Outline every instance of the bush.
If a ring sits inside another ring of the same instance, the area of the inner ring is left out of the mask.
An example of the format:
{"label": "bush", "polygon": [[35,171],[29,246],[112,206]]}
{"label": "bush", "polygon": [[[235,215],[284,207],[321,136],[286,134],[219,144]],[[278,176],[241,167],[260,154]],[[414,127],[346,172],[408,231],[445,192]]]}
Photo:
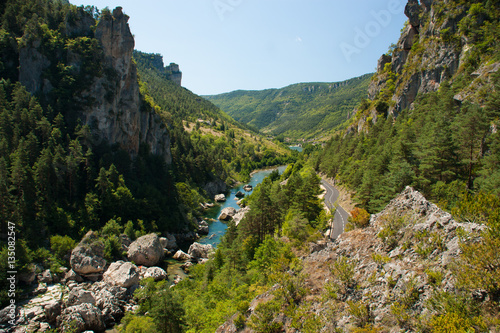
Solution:
{"label": "bush", "polygon": [[301,213],[291,210],[287,215],[285,221],[283,225],[283,234],[291,239],[301,242],[304,242],[308,238],[310,229],[309,223],[307,219],[303,217]]}
{"label": "bush", "polygon": [[349,287],[355,284],[353,279],[355,272],[356,262],[349,260],[346,256],[341,256],[337,257],[336,261],[331,269],[332,274],[341,281],[344,286]]}
{"label": "bush", "polygon": [[114,219],[110,219],[101,230],[101,234],[104,235],[114,235],[119,236],[122,230],[122,226]]}
{"label": "bush", "polygon": [[369,306],[369,304],[362,301],[355,302],[353,301],[347,301],[349,315],[350,313],[355,319],[356,325],[359,327],[364,327],[370,323],[372,319],[371,312]]}
{"label": "bush", "polygon": [[132,240],[135,240],[136,238],[136,232],[135,232],[133,223],[130,219],[126,224],[125,226],[124,233],[126,235]]}
{"label": "bush", "polygon": [[121,247],[121,242],[119,238],[115,235],[111,235],[111,236],[107,238],[104,242],[104,256],[107,261],[111,261],[122,256]]}
{"label": "bush", "polygon": [[473,319],[463,317],[457,313],[447,313],[443,315],[434,316],[431,320],[430,325],[434,333],[446,333],[450,332],[463,333],[473,332],[477,330],[475,330],[473,324]]}
{"label": "bush", "polygon": [[355,225],[358,228],[364,228],[368,226],[369,225],[370,215],[365,209],[359,208],[355,208],[350,212],[351,216],[349,217],[348,221]]}
{"label": "bush", "polygon": [[57,258],[66,261],[72,250],[76,245],[76,241],[71,238],[72,237],[66,236],[55,235],[50,238],[51,249]]}
{"label": "bush", "polygon": [[279,303],[275,301],[271,301],[259,304],[250,318],[248,324],[255,332],[262,333],[276,333],[281,332],[283,327],[283,323],[275,321],[275,319],[278,315],[281,307]]}

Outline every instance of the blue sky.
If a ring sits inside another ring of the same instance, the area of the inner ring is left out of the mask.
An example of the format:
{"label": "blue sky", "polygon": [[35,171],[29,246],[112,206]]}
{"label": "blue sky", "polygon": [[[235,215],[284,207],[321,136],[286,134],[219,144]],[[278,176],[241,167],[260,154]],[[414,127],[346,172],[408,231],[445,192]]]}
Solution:
{"label": "blue sky", "polygon": [[130,18],[129,23],[138,50],[150,53],[159,53],[163,55],[165,64],[172,62],[178,63],[183,74],[183,86],[199,95],[216,94],[239,89],[256,90],[281,87],[300,82],[333,82],[347,79],[375,71],[378,58],[387,51],[391,43],[396,43],[406,19],[403,13],[406,0],[355,0],[347,1],[325,0],[69,0],[74,5],[93,5],[101,9],[105,7],[112,9],[119,5]]}

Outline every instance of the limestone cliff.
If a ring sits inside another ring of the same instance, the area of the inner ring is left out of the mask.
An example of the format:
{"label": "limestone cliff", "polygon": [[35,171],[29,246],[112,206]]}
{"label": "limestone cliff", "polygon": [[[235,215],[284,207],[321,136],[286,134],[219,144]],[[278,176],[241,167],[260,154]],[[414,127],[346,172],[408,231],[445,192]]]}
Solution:
{"label": "limestone cliff", "polygon": [[99,137],[113,143],[117,143],[134,156],[138,153],[140,143],[147,143],[150,147],[152,153],[164,156],[167,163],[171,163],[170,147],[168,131],[158,115],[153,111],[141,110],[141,102],[136,67],[132,59],[132,55],[135,43],[127,22],[129,17],[123,14],[121,7],[117,7],[113,12],[112,16],[104,16],[99,22],[96,29],[95,36],[100,42],[104,52],[105,62],[104,66],[112,69],[116,81],[111,82],[113,94],[109,94],[109,77],[97,78],[88,93],[88,97],[97,101],[94,105],[87,109],[83,115],[86,124],[90,125],[92,130],[97,132]]}
{"label": "limestone cliff", "polygon": [[[437,91],[443,82],[448,81],[452,83],[459,80],[463,81],[466,85],[478,77],[470,73],[478,70],[483,74],[480,80],[475,85],[481,87],[486,86],[490,75],[498,70],[498,63],[484,55],[477,46],[480,42],[480,37],[475,33],[471,33],[475,26],[480,26],[484,24],[485,16],[474,4],[448,0],[413,0],[409,0],[404,12],[408,19],[397,44],[393,46],[390,52],[381,56],[378,62],[377,73],[373,78],[369,88],[369,99],[372,104],[368,110],[360,110],[365,113],[357,117],[351,129],[361,130],[366,129],[365,124],[369,116],[375,123],[378,114],[397,116],[404,109],[411,109],[418,95]],[[457,94],[457,102],[462,102],[465,98],[473,102],[481,103],[480,95],[466,92],[467,88],[463,88],[465,92]]]}
{"label": "limestone cliff", "polygon": [[[162,156],[167,164],[171,163],[170,140],[168,130],[160,117],[153,108],[143,101],[140,92],[136,66],[132,58],[135,43],[128,24],[129,17],[124,14],[120,6],[111,13],[103,11],[93,33],[91,26],[96,24],[95,19],[82,9],[78,9],[76,17],[67,20],[64,39],[88,43],[87,48],[97,44],[94,57],[90,61],[80,52],[69,47],[57,51],[55,55],[48,54],[40,39],[24,36],[19,49],[19,81],[32,93],[47,98],[57,98],[61,90],[68,89],[72,91],[71,103],[76,104],[75,111],[70,111],[78,114],[64,115],[69,118],[79,118],[82,124],[89,125],[95,145],[105,141],[111,145],[117,144],[133,157],[137,155],[141,144],[148,144],[151,153]],[[59,75],[53,75],[54,68],[63,66],[69,69],[68,74],[74,78],[83,77],[82,72],[88,75],[72,87],[59,79]],[[92,75],[87,74],[89,65],[95,65],[96,69]],[[84,38],[88,38],[97,43],[89,42]],[[180,71],[174,66],[179,76]],[[180,85],[180,77],[176,78]]]}

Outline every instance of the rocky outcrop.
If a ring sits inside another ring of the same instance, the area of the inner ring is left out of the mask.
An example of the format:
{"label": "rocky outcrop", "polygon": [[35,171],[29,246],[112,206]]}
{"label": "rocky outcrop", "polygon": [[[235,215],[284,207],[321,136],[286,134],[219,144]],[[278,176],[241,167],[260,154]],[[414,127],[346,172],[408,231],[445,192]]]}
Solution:
{"label": "rocky outcrop", "polygon": [[208,235],[209,233],[209,226],[207,222],[203,220],[202,220],[198,222],[198,234],[201,235]]}
{"label": "rocky outcrop", "polygon": [[103,276],[103,281],[111,285],[115,285],[121,287],[127,288],[138,284],[140,279],[138,269],[135,265],[129,262],[119,261],[111,264]]}
{"label": "rocky outcrop", "polygon": [[241,221],[250,210],[250,207],[249,206],[239,209],[236,214],[232,217],[234,221],[236,226],[238,226]]}
{"label": "rocky outcrop", "polygon": [[[471,46],[463,34],[459,36],[459,22],[467,15],[470,5],[457,6],[451,14],[443,13],[442,9],[443,3],[430,0],[408,0],[404,12],[408,19],[408,23],[404,28],[399,39],[391,53],[382,56],[378,61],[377,72],[369,86],[369,99],[376,100],[387,87],[389,77],[386,64],[390,64],[391,83],[396,85],[391,99],[383,101],[388,105],[387,114],[397,117],[402,110],[412,108],[418,94],[437,91],[443,82],[452,79],[468,56]],[[377,116],[377,112],[373,110],[363,110],[364,114],[357,123],[351,126],[350,130],[364,131],[367,127],[366,122],[369,116],[375,123]],[[467,92],[457,95],[457,100],[474,94]],[[465,91],[470,91],[466,86]]]}
{"label": "rocky outcrop", "polygon": [[212,181],[205,184],[206,185],[203,187],[204,191],[208,194],[206,195],[211,198],[220,193],[223,193],[227,191],[227,184],[223,181],[219,179]]}
{"label": "rocky outcrop", "polygon": [[170,63],[170,65],[165,67],[165,70],[168,74],[168,78],[178,85],[181,86],[182,78],[182,73],[179,68],[179,65],[174,63]]}
{"label": "rocky outcrop", "polygon": [[235,208],[231,207],[225,207],[221,212],[218,218],[220,220],[224,221],[228,221],[232,219],[236,214],[237,212]]}
{"label": "rocky outcrop", "polygon": [[[327,320],[321,322],[324,331],[352,331],[361,326],[364,320],[376,327],[381,327],[388,332],[411,331],[412,320],[422,316],[430,318],[436,310],[432,305],[436,300],[436,295],[446,292],[453,296],[458,293],[455,277],[451,270],[460,254],[460,239],[464,234],[472,242],[476,242],[481,236],[486,227],[475,223],[460,223],[454,220],[452,216],[427,200],[422,194],[408,186],[401,194],[390,202],[382,212],[371,216],[369,226],[344,233],[332,243],[318,245],[311,249],[311,254],[303,257],[303,287],[308,292],[295,306],[294,311],[307,310],[321,318],[326,312],[331,314]],[[247,320],[251,317],[257,305],[273,298],[275,293],[269,291],[252,301],[248,311],[244,314]],[[282,313],[274,317],[284,324],[284,331],[291,330],[291,319]],[[218,329],[217,332],[234,332],[234,317]],[[274,288],[279,290],[283,287],[277,284]],[[247,332],[250,328],[245,328],[241,331]]]}
{"label": "rocky outcrop", "polygon": [[42,79],[42,74],[51,64],[48,58],[43,54],[39,50],[41,44],[40,40],[30,41],[26,46],[19,48],[19,80],[26,88],[28,92],[35,93],[44,90],[48,92],[52,90],[52,86],[48,80]]}
{"label": "rocky outcrop", "polygon": [[101,274],[104,270],[106,265],[106,261],[104,258],[104,245],[98,238],[97,234],[90,230],[84,237],[77,247],[72,250],[70,261],[71,266],[73,271],[80,275],[84,276],[92,274]]}
{"label": "rocky outcrop", "polygon": [[153,233],[143,236],[139,238],[130,245],[128,251],[128,259],[138,265],[153,266],[157,264],[162,258],[164,254],[163,248],[160,242],[159,236]]}
{"label": "rocky outcrop", "polygon": [[[101,47],[92,57],[98,70],[91,74],[85,73],[85,82],[80,82],[73,96],[73,103],[78,106],[74,111],[79,113],[77,118],[90,127],[93,143],[97,145],[105,141],[110,145],[118,145],[133,157],[137,156],[141,144],[147,144],[153,154],[162,156],[167,164],[171,164],[170,138],[166,126],[155,110],[141,102],[136,66],[132,58],[135,43],[128,24],[129,17],[124,14],[121,7],[114,9],[112,14],[103,12],[97,24],[91,13],[81,8],[74,7],[75,12],[66,19],[66,37],[71,38],[86,37],[96,39]],[[55,87],[61,84],[57,81],[61,73],[55,74],[53,68],[57,67],[56,61],[70,69],[70,74],[76,77],[83,75],[83,68],[89,66],[87,58],[78,50],[73,50],[72,47],[60,48],[53,51],[43,45],[41,41],[25,35],[19,45],[19,80],[31,93],[43,94],[50,99]],[[169,71],[173,76],[175,81],[180,84],[181,73],[177,64],[171,64]]]}
{"label": "rocky outcrop", "polygon": [[86,303],[68,307],[62,313],[58,320],[58,325],[64,333],[70,331],[79,333],[88,330],[96,331],[99,332],[104,331],[105,327],[101,311],[94,305]]}
{"label": "rocky outcrop", "polygon": [[181,250],[179,250],[174,254],[173,259],[181,261],[185,261],[190,260],[192,259],[190,255],[187,254]]}
{"label": "rocky outcrop", "polygon": [[161,237],[160,240],[161,246],[165,249],[169,250],[170,251],[177,249],[178,247],[177,243],[176,238],[174,235],[167,233],[165,237]]}

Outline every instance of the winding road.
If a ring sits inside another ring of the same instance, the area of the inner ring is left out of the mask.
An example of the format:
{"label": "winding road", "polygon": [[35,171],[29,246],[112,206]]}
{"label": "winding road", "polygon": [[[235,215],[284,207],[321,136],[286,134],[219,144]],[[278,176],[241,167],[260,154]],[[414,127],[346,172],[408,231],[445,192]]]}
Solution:
{"label": "winding road", "polygon": [[340,236],[344,231],[349,215],[341,206],[336,203],[339,196],[339,193],[337,189],[326,181],[322,179],[322,185],[326,188],[326,193],[324,199],[325,203],[330,210],[335,209],[335,213],[333,223],[333,229],[331,233],[330,238],[334,240]]}

